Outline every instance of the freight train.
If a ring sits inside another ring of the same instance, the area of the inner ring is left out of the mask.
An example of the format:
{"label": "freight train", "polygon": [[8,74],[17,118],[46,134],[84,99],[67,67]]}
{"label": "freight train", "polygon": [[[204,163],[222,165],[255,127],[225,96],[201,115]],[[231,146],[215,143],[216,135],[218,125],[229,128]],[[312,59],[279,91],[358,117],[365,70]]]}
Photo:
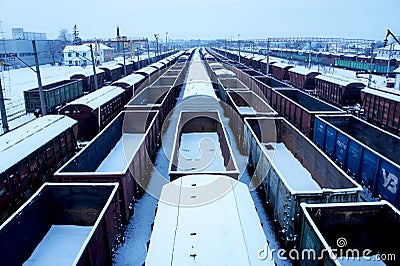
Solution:
{"label": "freight train", "polygon": [[[77,73],[64,80],[49,84],[43,85],[46,112],[49,113],[56,114],[61,106],[80,97],[85,93],[91,92],[95,90],[94,73],[84,70],[80,73]],[[180,55],[175,51],[171,51],[162,55],[153,57],[148,59],[143,59],[138,62],[128,63],[127,62],[126,73],[124,73],[124,64],[106,65],[99,67],[96,74],[98,87],[101,88],[105,83],[110,84],[125,76],[132,74],[135,71],[139,69],[175,54],[174,58]],[[40,112],[41,108],[39,93],[39,87],[24,91],[25,107],[27,112]],[[154,66],[153,69],[158,70]]]}
{"label": "freight train", "polygon": [[[369,71],[371,68],[371,56],[358,55],[344,54],[324,52],[318,52],[312,51],[310,57],[309,52],[301,50],[281,49],[270,49],[270,56],[292,60],[304,63],[309,61],[310,58],[313,64],[318,64],[322,65],[339,67],[359,71]],[[372,72],[387,72],[387,67],[389,62],[389,72],[393,72],[397,68],[400,66],[400,61],[394,58],[390,59],[390,62],[387,58],[381,57],[374,57],[372,63]],[[266,50],[264,49],[259,50],[259,54],[266,55]]]}
{"label": "freight train", "polygon": [[[390,88],[367,88],[364,82],[336,76],[327,76],[314,71],[305,69],[301,67],[294,67],[294,65],[270,62],[270,73],[274,78],[284,82],[277,83],[270,77],[265,77],[266,67],[267,62],[256,57],[243,57],[242,61],[249,66],[256,68],[250,71],[246,71],[246,73],[259,79],[264,76],[264,81],[273,88],[288,87],[292,85],[298,88],[314,94],[321,99],[339,107],[349,112],[357,114],[375,125],[379,126],[392,133],[400,134],[400,114],[399,110],[400,102],[400,93]],[[232,64],[237,68],[247,68],[237,63],[231,62],[227,59],[221,59],[221,54],[226,55],[231,59],[238,59],[238,54],[214,48],[219,53],[220,60],[224,60],[228,63]]]}
{"label": "freight train", "polygon": [[[241,70],[231,63],[223,63],[226,67],[234,72],[239,80],[241,80],[262,97],[280,114],[307,136],[346,172],[364,187],[373,198],[385,199],[398,208],[400,207],[398,187],[398,179],[400,168],[396,155],[396,144],[400,142],[400,138],[357,118],[326,104],[322,101],[311,96],[299,90],[294,89],[285,84],[275,84],[275,89],[269,85],[273,79],[259,74],[253,76],[243,73],[244,65]],[[221,62],[227,62],[227,60],[216,54]]]}
{"label": "freight train", "polygon": [[[117,81],[115,86],[106,86],[90,93],[68,104],[62,108],[59,115],[49,115],[38,118],[0,137],[1,149],[0,155],[2,162],[0,172],[0,220],[3,221],[37,190],[44,182],[53,180],[53,174],[76,153],[78,146],[78,140],[90,140],[110,123],[123,109],[125,105],[131,98],[135,90],[139,90],[150,80],[156,79],[159,75],[155,75],[152,79],[147,79],[141,75],[132,74]],[[167,58],[166,64],[170,64],[176,61],[178,56],[184,52],[180,52]],[[75,85],[63,88],[74,92]],[[128,78],[132,76],[134,83],[130,85]],[[82,81],[73,81],[72,84],[82,83]],[[53,97],[55,92],[51,91]],[[142,77],[137,80],[137,76]]]}
{"label": "freight train", "polygon": [[[326,255],[338,255],[332,248],[338,238],[344,237],[349,244],[348,248],[372,249],[370,255],[389,253],[399,255],[398,248],[389,245],[399,234],[399,211],[386,201],[361,203],[357,201],[368,199],[357,179],[352,177],[352,169],[346,169],[346,163],[341,164],[341,157],[335,158],[319,149],[320,142],[310,140],[310,136],[334,130],[336,146],[345,149],[341,143],[360,149],[351,144],[353,140],[341,131],[350,126],[329,120],[329,110],[321,109],[324,116],[314,115],[304,107],[311,100],[295,92],[279,92],[265,83],[278,82],[265,77],[252,77],[233,65],[223,62],[218,57],[223,68],[248,89],[261,98],[264,106],[272,103],[273,98],[278,99],[276,106],[282,106],[278,113],[287,108],[287,115],[294,124],[282,117],[273,117],[275,112],[259,112],[258,116],[248,117],[244,113],[238,116],[245,125],[243,137],[250,168],[254,169],[255,183],[264,194],[266,203],[285,246],[295,246],[299,251],[314,248],[317,253],[324,247],[331,253],[323,255],[327,265],[343,265],[341,258]],[[0,228],[0,239],[4,239],[1,251],[8,260],[7,265],[17,265],[37,259],[39,255],[53,259],[66,259],[80,265],[103,265],[111,264],[114,247],[132,213],[133,205],[148,183],[149,162],[156,149],[156,137],[160,130],[156,121],[160,110],[172,110],[176,101],[165,100],[164,94],[160,92],[161,103],[170,107],[154,106],[157,110],[127,110],[121,113],[88,145],[64,165],[56,174],[56,180],[65,183],[80,181],[89,183],[80,183],[45,185],[9,219]],[[164,201],[159,201],[157,212],[145,265],[156,265],[160,262],[170,262],[171,255],[186,256],[178,261],[206,260],[211,263],[219,259],[228,260],[226,251],[215,258],[211,256],[203,257],[211,251],[196,245],[196,240],[204,240],[208,248],[215,245],[214,238],[219,243],[221,232],[210,234],[217,224],[223,224],[229,212],[229,224],[238,230],[229,230],[231,236],[236,236],[246,248],[247,256],[237,255],[234,260],[264,265],[259,254],[262,242],[267,242],[255,214],[246,186],[234,185],[237,180],[213,172],[206,175],[188,169],[187,175],[165,185],[163,191],[171,189],[176,195],[168,193],[168,198],[175,198],[182,204],[188,202],[197,204],[203,197],[202,184],[215,179],[227,180],[224,184],[232,186],[230,194],[224,194],[223,200],[210,205],[201,205],[199,209],[206,213],[192,212],[196,209],[166,205]],[[191,109],[180,112],[193,124],[177,127],[180,131],[176,131],[175,146],[182,143],[186,133],[201,132],[217,132],[219,140],[228,152],[231,141],[220,124],[213,127],[216,122],[208,123]],[[394,189],[398,184],[394,181],[397,173],[390,170],[398,165],[391,165],[380,152],[380,148],[375,147],[371,154],[379,159],[378,164],[385,168],[383,178],[373,180],[380,196],[398,207],[400,195]],[[85,230],[71,246],[79,251],[73,254],[67,249],[55,256],[42,246],[48,244],[46,236],[62,231],[56,230],[63,230],[67,242],[79,230]],[[198,228],[204,228],[204,221],[210,224],[206,231],[176,229],[175,223],[186,214],[192,218],[198,214],[202,218]],[[227,91],[225,101],[243,106],[237,98],[238,91],[230,90],[229,85],[237,82],[218,83],[217,67],[212,75],[216,80],[216,90]],[[260,100],[251,101],[254,97],[243,97],[246,105],[258,112]],[[186,247],[179,245],[184,239],[195,242],[187,252],[181,253]],[[302,265],[320,265],[317,259],[295,261]],[[227,167],[226,159],[234,159],[227,154],[216,167]],[[300,130],[302,126],[315,129],[305,136]],[[212,208],[222,202],[223,211],[219,208],[207,212],[204,208]],[[377,129],[374,139],[379,139],[385,131]],[[232,250],[237,246],[232,242],[222,244]],[[187,191],[180,193],[176,188],[183,184]],[[324,143],[332,143],[332,138],[322,136]],[[203,58],[213,61],[203,48]],[[390,136],[394,145],[400,140],[395,136]],[[199,117],[200,123],[191,120],[191,116]],[[338,113],[335,117],[352,117]],[[287,159],[291,161],[291,168],[286,166]],[[332,154],[343,155],[339,149]],[[229,119],[235,114],[227,111]],[[132,148],[124,151],[124,144]],[[170,243],[175,239],[179,240],[175,245]],[[325,126],[318,122],[324,118]],[[360,154],[366,154],[371,151],[364,150]],[[5,240],[13,234],[12,241]],[[377,235],[376,228],[382,229]],[[74,228],[64,228],[68,224]],[[300,180],[298,172],[303,173]],[[178,238],[173,237],[178,231]]]}
{"label": "freight train", "polygon": [[[3,171],[1,171],[1,222],[7,219],[0,228],[0,238],[4,240],[13,234],[15,242],[1,241],[10,244],[0,252],[11,254],[4,262],[8,265],[18,265],[44,259],[55,264],[68,263],[83,265],[110,265],[115,248],[123,239],[124,228],[133,212],[133,204],[143,193],[146,183],[150,164],[157,147],[156,142],[161,129],[157,127],[158,111],[150,108],[146,111],[137,110],[120,112],[86,147],[76,154],[77,147],[78,121],[63,115],[47,115],[0,137],[3,149],[1,153]],[[174,83],[185,77],[185,62],[181,61],[175,69],[169,60],[163,64],[173,71],[168,74],[169,79],[174,76],[174,81],[170,85],[175,87]],[[111,87],[110,91],[119,91],[122,96],[127,91],[118,87]],[[60,182],[60,184],[45,184],[34,194],[44,181]],[[47,249],[50,244],[55,253],[49,254]],[[124,153],[123,145],[129,145],[130,149]],[[163,104],[173,105],[175,101],[167,101]],[[147,88],[146,83],[142,89],[139,85],[138,90]],[[65,240],[70,248],[65,249]],[[14,230],[18,230],[18,234],[10,233]],[[25,251],[15,253],[20,248]],[[154,79],[155,83],[163,76]],[[31,196],[25,204],[20,205]],[[129,88],[134,91],[135,85]],[[19,207],[13,215],[8,217]]]}

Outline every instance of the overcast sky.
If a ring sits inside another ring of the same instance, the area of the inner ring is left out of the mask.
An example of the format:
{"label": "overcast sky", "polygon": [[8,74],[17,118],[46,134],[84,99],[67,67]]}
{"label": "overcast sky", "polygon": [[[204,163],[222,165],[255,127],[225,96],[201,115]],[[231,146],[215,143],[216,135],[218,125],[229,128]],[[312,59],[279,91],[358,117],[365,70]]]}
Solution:
{"label": "overcast sky", "polygon": [[237,39],[239,33],[241,39],[247,39],[273,37],[332,37],[359,38],[383,40],[388,28],[396,35],[400,35],[400,0],[240,0],[203,0],[199,1],[189,0],[121,0],[117,1],[107,0],[68,0],[64,1],[52,0],[0,0],[0,16],[1,26],[6,38],[11,38],[11,27],[22,27],[26,31],[43,32],[47,34],[48,39],[56,38],[61,28],[66,28],[71,34],[74,24],[77,24],[82,39],[93,38],[107,38],[116,36],[116,28],[119,24],[121,35],[132,37],[145,37],[153,39],[155,33],[159,33],[161,39],[165,40],[165,33],[168,32],[168,38],[179,39],[201,38],[202,39],[229,38]]}

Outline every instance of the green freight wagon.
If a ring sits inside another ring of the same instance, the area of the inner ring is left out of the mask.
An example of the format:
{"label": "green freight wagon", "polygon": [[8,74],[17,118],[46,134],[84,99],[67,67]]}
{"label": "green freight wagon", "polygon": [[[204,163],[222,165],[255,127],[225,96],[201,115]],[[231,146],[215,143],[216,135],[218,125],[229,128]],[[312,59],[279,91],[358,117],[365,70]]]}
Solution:
{"label": "green freight wagon", "polygon": [[[83,95],[83,84],[82,80],[64,80],[57,82],[43,86],[43,90],[44,94],[46,113],[56,113],[57,106],[62,106],[68,102],[76,99]],[[39,88],[36,88],[24,91],[24,95],[26,112],[35,112],[38,108],[40,111],[41,107],[39,92]]]}

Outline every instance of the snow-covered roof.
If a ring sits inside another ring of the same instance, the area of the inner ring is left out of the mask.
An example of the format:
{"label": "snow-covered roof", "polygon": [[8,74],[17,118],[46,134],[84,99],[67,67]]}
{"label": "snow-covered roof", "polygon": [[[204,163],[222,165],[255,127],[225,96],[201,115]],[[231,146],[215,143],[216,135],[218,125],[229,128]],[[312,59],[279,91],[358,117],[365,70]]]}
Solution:
{"label": "snow-covered roof", "polygon": [[400,93],[399,91],[395,92],[394,90],[386,89],[386,92],[384,88],[377,90],[379,89],[376,89],[366,88],[362,90],[362,92],[375,95],[392,100],[398,102],[400,102]]}
{"label": "snow-covered roof", "polygon": [[283,68],[281,69],[289,67],[294,67],[294,65],[287,64],[278,62],[276,63],[274,63],[273,65],[274,67]]}
{"label": "snow-covered roof", "polygon": [[115,70],[122,67],[121,66],[121,65],[117,63],[116,64],[102,65],[98,67],[101,69],[107,69],[111,71],[111,70]]}
{"label": "snow-covered roof", "polygon": [[138,74],[142,73],[146,75],[150,75],[156,72],[157,70],[157,69],[153,67],[148,66],[146,67],[145,67],[136,71],[135,73],[140,73]]}
{"label": "snow-covered roof", "polygon": [[90,51],[90,47],[86,45],[66,45],[63,51],[64,52],[88,52]]}
{"label": "snow-covered roof", "polygon": [[396,73],[400,73],[400,67],[397,68],[392,72]]}
{"label": "snow-covered roof", "polygon": [[320,73],[314,70],[310,69],[309,69],[302,67],[294,67],[292,68],[291,68],[287,71],[294,73],[304,75],[308,75],[314,73]]}
{"label": "snow-covered roof", "polygon": [[[71,72],[70,77],[71,77],[75,75],[82,75],[86,77],[94,75],[93,74],[93,69],[90,67],[86,68],[82,68],[81,66],[81,69],[74,72]],[[103,69],[97,68],[96,69],[96,74],[104,73],[105,71]]]}
{"label": "snow-covered roof", "polygon": [[69,117],[62,115],[48,115],[46,116],[37,118],[31,122],[13,130],[4,135],[0,136],[0,173],[1,173],[35,151],[47,142],[51,140],[56,136],[60,134],[77,123],[77,121]]}
{"label": "snow-covered roof", "polygon": [[335,76],[335,77],[324,75],[319,75],[315,77],[317,78],[315,79],[320,80],[335,84],[346,87],[347,86],[351,84],[363,84],[364,86],[366,85],[362,82],[358,80],[347,79],[341,76]]}
{"label": "snow-covered roof", "polygon": [[133,86],[138,83],[145,79],[145,76],[144,76],[140,74],[135,74],[135,73],[124,77],[114,82],[112,85],[119,83],[125,83],[130,85]]}
{"label": "snow-covered roof", "polygon": [[66,106],[73,105],[85,105],[89,107],[94,110],[96,109],[113,98],[125,92],[125,90],[119,87],[115,86],[105,86],[93,92],[79,98],[67,104]]}
{"label": "snow-covered roof", "polygon": [[[83,44],[81,45],[66,45],[63,51],[64,52],[90,52],[90,49],[89,44]],[[99,44],[99,49],[102,50],[113,50],[113,49],[103,44]],[[95,45],[92,45],[93,49],[95,49]]]}
{"label": "snow-covered roof", "polygon": [[164,59],[159,61],[159,63],[161,63],[166,65],[172,60],[167,58],[166,58]]}
{"label": "snow-covered roof", "polygon": [[159,69],[160,69],[164,67],[166,65],[160,62],[155,62],[157,63],[154,63],[150,65],[149,66],[149,67],[153,67]]}
{"label": "snow-covered roof", "polygon": [[239,181],[223,175],[191,175],[182,177],[163,186],[155,220],[145,264],[150,266],[157,265],[190,265],[194,263],[200,265],[274,265],[273,258],[263,261],[258,258],[258,251],[266,246],[266,237],[247,186]]}

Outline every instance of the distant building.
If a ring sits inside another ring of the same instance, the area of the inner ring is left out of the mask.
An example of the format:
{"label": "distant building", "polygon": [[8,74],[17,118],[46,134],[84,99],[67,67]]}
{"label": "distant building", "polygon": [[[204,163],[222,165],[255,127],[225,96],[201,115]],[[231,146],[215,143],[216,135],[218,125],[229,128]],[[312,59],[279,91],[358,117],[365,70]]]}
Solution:
{"label": "distant building", "polygon": [[[68,45],[63,49],[64,64],[67,66],[86,66],[91,64],[91,54],[89,44],[84,44],[82,45]],[[97,44],[92,44],[94,51],[95,60],[99,63],[110,61],[114,60],[114,50],[106,45],[95,43]]]}
{"label": "distant building", "polygon": [[[0,40],[0,66],[4,67],[4,69],[11,69],[29,66],[34,66],[35,62],[33,53],[33,49],[32,40],[9,39]],[[55,40],[36,40],[36,44],[38,55],[39,63],[40,65],[49,64],[56,64],[62,62],[62,51],[63,47],[61,41]]]}
{"label": "distant building", "polygon": [[378,57],[382,57],[389,58],[389,54],[391,51],[391,58],[399,59],[400,61],[400,44],[392,44],[394,45],[389,45],[383,48],[381,48],[377,49],[377,55]]}
{"label": "distant building", "polygon": [[23,28],[12,28],[12,35],[14,40],[47,40],[46,35],[45,33],[27,32],[24,31]]}

